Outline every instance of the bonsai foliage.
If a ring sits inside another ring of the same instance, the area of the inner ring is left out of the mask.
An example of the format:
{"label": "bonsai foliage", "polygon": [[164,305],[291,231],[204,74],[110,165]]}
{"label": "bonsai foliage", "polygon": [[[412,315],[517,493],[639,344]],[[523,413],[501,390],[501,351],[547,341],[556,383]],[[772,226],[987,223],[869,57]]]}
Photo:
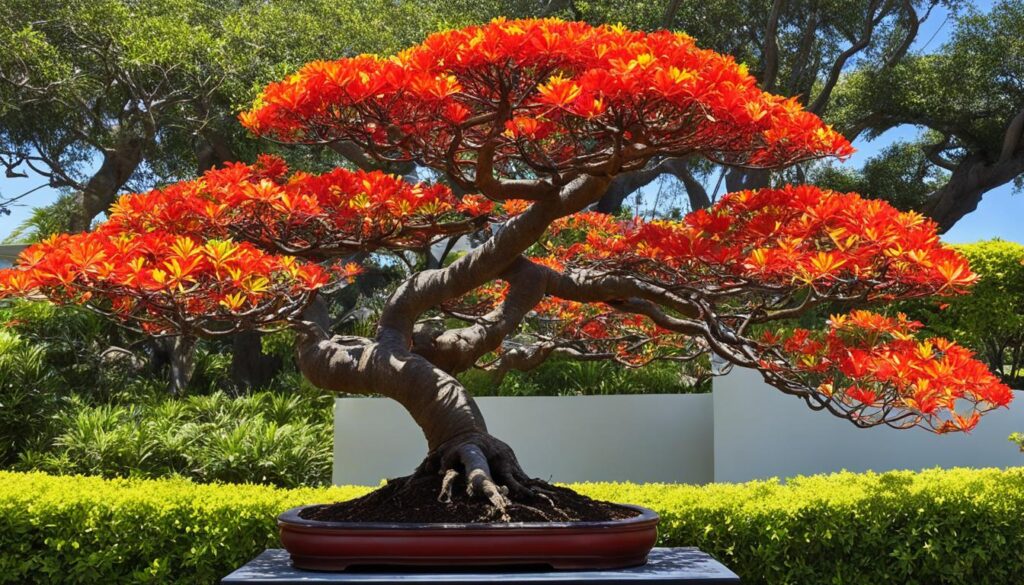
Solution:
{"label": "bonsai foliage", "polygon": [[[939,242],[933,222],[879,202],[802,185],[731,193],[714,206],[677,221],[620,220],[586,211],[602,197],[614,177],[662,156],[699,156],[737,167],[777,169],[820,157],[845,157],[853,151],[845,139],[790,99],[763,92],[734,59],[699,48],[687,35],[547,20],[501,21],[436,34],[394,57],[363,56],[310,63],[283,81],[269,85],[241,120],[254,134],[289,144],[353,144],[380,161],[410,161],[438,172],[454,186],[413,184],[376,172],[291,173],[278,158],[262,157],[253,165],[236,164],[160,190],[123,197],[95,233],[56,237],[26,250],[17,267],[0,274],[3,293],[85,304],[156,333],[197,335],[290,325],[299,329],[299,366],[312,383],[331,391],[384,394],[401,402],[424,430],[431,453],[418,471],[442,476],[441,498],[450,497],[454,478],[464,474],[470,494],[484,494],[503,514],[512,499],[531,497],[536,483],[523,473],[508,446],[488,434],[480,412],[453,375],[472,367],[529,369],[554,354],[584,359],[612,359],[634,366],[656,359],[687,360],[712,351],[732,364],[759,369],[770,384],[859,425],[923,426],[939,432],[969,430],[984,411],[1008,404],[1012,393],[965,350],[943,339],[916,340],[917,323],[863,311],[833,317],[824,331],[793,330],[787,323],[809,308],[831,301],[871,303],[964,292],[975,279],[963,257]],[[386,254],[422,249],[439,239],[486,229],[487,240],[445,268],[417,271],[396,288],[383,309],[375,338],[332,336],[318,297],[323,289],[347,282],[361,270],[344,259],[354,252]]]}

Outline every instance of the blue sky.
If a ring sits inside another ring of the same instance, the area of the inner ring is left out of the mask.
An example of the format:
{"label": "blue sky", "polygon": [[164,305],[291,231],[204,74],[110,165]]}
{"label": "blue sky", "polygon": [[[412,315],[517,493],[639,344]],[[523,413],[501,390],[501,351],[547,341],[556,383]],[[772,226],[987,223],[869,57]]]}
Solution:
{"label": "blue sky", "polygon": [[[968,215],[955,225],[942,239],[951,243],[963,243],[995,238],[999,238],[1024,244],[1024,194],[1013,194],[1012,185],[1007,185],[987,193],[976,211]],[[922,26],[916,43],[912,50],[922,52],[936,49],[946,41],[953,27],[943,10],[937,9]],[[918,128],[907,126],[894,129],[871,141],[858,140],[853,144],[859,151],[845,164],[853,166],[858,166],[892,142],[900,140],[912,140],[920,132]],[[53,190],[45,187],[28,196],[21,205],[13,206],[10,215],[0,215],[0,240],[4,239],[11,231],[31,214],[32,207],[42,206],[52,202],[58,194]],[[0,197],[5,199],[46,183],[37,177],[10,179],[0,175]],[[974,3],[979,10],[986,11],[992,6],[989,0]]]}

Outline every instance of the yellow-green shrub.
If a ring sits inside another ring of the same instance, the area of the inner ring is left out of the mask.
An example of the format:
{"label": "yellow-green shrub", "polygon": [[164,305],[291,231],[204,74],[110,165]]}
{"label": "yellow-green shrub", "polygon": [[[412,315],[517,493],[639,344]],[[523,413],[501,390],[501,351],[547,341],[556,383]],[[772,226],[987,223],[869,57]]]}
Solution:
{"label": "yellow-green shrub", "polygon": [[[785,485],[775,481],[699,486],[646,484],[580,484],[571,487],[593,497],[648,506],[662,514],[661,546],[698,546],[726,563],[749,584],[1007,584],[1024,582],[1024,468],[858,474],[846,473],[790,479]],[[341,500],[363,494],[370,488],[346,487],[289,490],[249,485],[200,485],[181,480],[122,480],[0,472],[0,582],[104,583],[147,582],[212,583],[266,548],[277,546],[274,515],[298,504]]]}
{"label": "yellow-green shrub", "polygon": [[138,582],[177,583],[213,583],[267,547],[277,546],[275,515],[291,507],[306,503],[344,500],[364,494],[369,488],[340,487],[332,488],[279,489],[265,486],[225,484],[197,484],[181,479],[147,480],[106,479],[80,476],[51,476],[40,473],[0,472],[0,582],[21,583],[115,583]]}
{"label": "yellow-green shrub", "polygon": [[744,584],[799,585],[896,585],[1009,585],[1024,584],[1024,469],[965,469],[856,474],[848,473],[791,478],[783,485],[776,481],[700,486],[674,485],[589,484],[574,487],[592,497],[637,503],[661,513],[660,538],[663,546],[697,546],[715,556],[741,576]]}

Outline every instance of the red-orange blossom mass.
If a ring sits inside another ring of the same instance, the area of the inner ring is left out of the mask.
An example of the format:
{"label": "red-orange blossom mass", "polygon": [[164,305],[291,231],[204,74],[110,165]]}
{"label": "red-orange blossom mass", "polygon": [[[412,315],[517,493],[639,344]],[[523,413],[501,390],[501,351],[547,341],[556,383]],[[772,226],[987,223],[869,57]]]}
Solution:
{"label": "red-orange blossom mass", "polygon": [[[779,168],[816,158],[849,156],[851,144],[794,100],[765,93],[733,58],[702,49],[687,35],[550,20],[501,21],[440,33],[393,57],[365,56],[309,63],[296,73],[267,87],[240,121],[256,135],[287,143],[352,142],[380,161],[412,161],[444,173],[462,196],[443,184],[413,184],[378,171],[290,172],[279,158],[263,156],[254,164],[233,163],[193,180],[122,198],[92,233],[57,236],[24,251],[16,267],[0,272],[0,293],[6,296],[43,296],[58,303],[85,303],[152,332],[211,335],[291,323],[328,283],[353,279],[361,268],[338,260],[354,252],[420,250],[443,237],[464,234],[517,217],[551,196],[526,179],[547,178],[556,187],[580,175],[609,176],[643,167],[652,157],[698,155],[726,165]],[[940,432],[972,429],[982,412],[1009,404],[1013,394],[967,350],[945,339],[917,339],[919,324],[862,310],[832,317],[825,331],[790,330],[773,333],[770,324],[826,301],[874,302],[965,293],[975,278],[964,258],[940,242],[932,221],[881,202],[804,185],[730,193],[710,209],[693,212],[680,221],[626,221],[577,209],[552,222],[531,261],[554,273],[598,281],[630,278],[668,308],[663,314],[625,297],[592,302],[548,294],[531,313],[561,324],[556,336],[634,366],[671,351],[717,351],[761,370],[768,382],[861,424],[920,425]],[[477,314],[501,306],[509,285],[494,279],[468,296],[452,299],[447,307],[473,304]]]}

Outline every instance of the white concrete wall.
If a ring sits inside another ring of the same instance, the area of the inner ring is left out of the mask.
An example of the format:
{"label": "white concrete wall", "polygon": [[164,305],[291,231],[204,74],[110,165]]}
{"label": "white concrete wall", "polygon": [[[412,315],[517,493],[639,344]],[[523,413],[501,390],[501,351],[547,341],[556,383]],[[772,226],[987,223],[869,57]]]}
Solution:
{"label": "white concrete wall", "polygon": [[10,245],[0,245],[0,268],[12,266],[20,254],[27,245],[25,244],[12,244]]}
{"label": "white concrete wall", "polygon": [[[477,400],[491,433],[512,445],[527,472],[536,477],[562,482],[595,481],[672,482],[705,483],[713,480],[711,395],[637,395],[557,397],[485,397]],[[408,414],[393,400],[372,398],[338,398],[335,403],[334,484],[378,485],[382,479],[409,474],[422,459],[426,451],[425,439]]]}
{"label": "white concrete wall", "polygon": [[[1024,432],[1024,392],[1009,409],[988,413],[971,434],[938,435],[919,429],[859,428],[826,412],[813,412],[800,399],[785,395],[764,383],[758,372],[738,368],[715,380],[713,395],[635,395],[568,397],[488,397],[477,400],[492,433],[512,445],[526,470],[536,477],[563,482],[588,481],[679,482],[692,483],[731,482],[848,470],[853,471],[954,467],[1000,467],[1024,465],[1024,456],[1007,438],[1011,432]],[[338,398],[335,403],[334,484],[378,485],[381,479],[409,474],[425,455],[426,442],[408,414],[393,400],[368,398]]]}
{"label": "white concrete wall", "polygon": [[861,429],[826,412],[812,412],[801,399],[785,395],[764,383],[757,371],[738,368],[714,381],[714,479],[720,483],[848,470],[853,471],[905,469],[915,470],[933,467],[1000,467],[1024,465],[1024,456],[1007,438],[1011,432],[1024,432],[1024,393],[1018,392],[1017,399],[1009,408],[988,413],[970,434],[955,433],[936,435],[922,429],[897,430],[885,427]]}

